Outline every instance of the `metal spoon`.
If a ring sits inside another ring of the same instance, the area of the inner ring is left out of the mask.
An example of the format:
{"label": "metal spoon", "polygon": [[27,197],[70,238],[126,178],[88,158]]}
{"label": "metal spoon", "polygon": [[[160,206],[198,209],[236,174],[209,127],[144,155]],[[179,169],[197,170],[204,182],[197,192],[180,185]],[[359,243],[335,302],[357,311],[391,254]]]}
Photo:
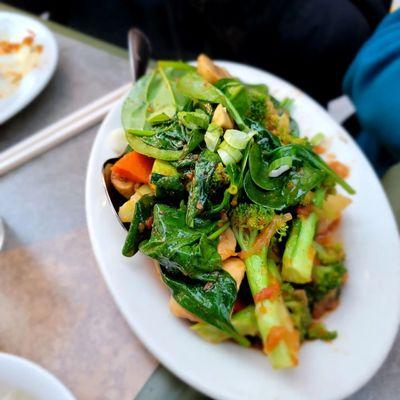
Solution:
{"label": "metal spoon", "polygon": [[[143,32],[136,28],[131,28],[128,32],[128,43],[130,67],[131,74],[133,82],[135,82],[145,74],[150,56],[151,50],[150,42],[146,35]],[[118,220],[125,230],[127,227],[119,220],[118,212],[120,205],[127,200],[123,198],[112,185],[110,177],[111,177],[110,168],[118,159],[117,157],[105,161],[102,167],[102,172],[103,182],[107,198],[113,209]]]}
{"label": "metal spoon", "polygon": [[143,32],[136,28],[131,28],[128,32],[128,44],[129,54],[130,68],[133,82],[135,82],[144,75],[147,69],[148,62],[150,58],[151,50],[151,45],[149,40]]}

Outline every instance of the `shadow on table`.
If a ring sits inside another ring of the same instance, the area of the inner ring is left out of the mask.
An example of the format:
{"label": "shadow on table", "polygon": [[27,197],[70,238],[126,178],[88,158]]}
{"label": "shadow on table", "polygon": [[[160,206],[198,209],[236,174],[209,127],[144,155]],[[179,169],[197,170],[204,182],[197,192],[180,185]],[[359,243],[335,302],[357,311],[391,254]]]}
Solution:
{"label": "shadow on table", "polygon": [[136,400],[158,400],[162,399],[175,400],[207,400],[209,398],[201,394],[184,383],[163,367],[159,366],[146,383],[135,399]]}

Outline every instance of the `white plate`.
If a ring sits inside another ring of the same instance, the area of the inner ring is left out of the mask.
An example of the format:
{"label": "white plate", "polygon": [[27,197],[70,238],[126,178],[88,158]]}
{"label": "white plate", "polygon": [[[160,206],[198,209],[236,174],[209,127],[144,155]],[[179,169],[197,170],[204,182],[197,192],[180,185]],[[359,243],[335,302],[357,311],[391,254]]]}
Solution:
{"label": "white plate", "polygon": [[9,96],[0,99],[0,125],[13,116],[25,107],[42,91],[49,81],[54,73],[57,64],[58,56],[57,44],[53,35],[49,29],[35,19],[17,13],[5,12],[0,12],[0,29],[2,32],[6,31],[9,36],[8,40],[12,41],[19,42],[31,32],[35,33],[35,43],[43,45],[43,51],[40,58],[40,64],[25,76],[16,91]]}
{"label": "white plate", "polygon": [[0,353],[0,386],[5,385],[9,386],[14,389],[22,391],[38,400],[48,400],[52,399],[63,400],[75,400],[75,398],[65,386],[53,375],[38,365],[23,358],[4,353]]}
{"label": "white plate", "polygon": [[357,194],[343,218],[342,233],[347,254],[346,264],[349,270],[349,280],[344,290],[340,307],[326,318],[327,327],[339,330],[339,337],[333,343],[311,342],[301,347],[299,367],[288,371],[273,371],[262,352],[242,348],[232,343],[213,345],[204,341],[189,329],[187,324],[171,315],[167,305],[169,293],[156,276],[151,261],[139,253],[133,258],[125,258],[120,254],[126,233],[121,227],[106,199],[101,177],[101,166],[106,159],[115,156],[110,149],[108,137],[113,129],[120,127],[120,103],[110,113],[102,124],[93,146],[89,162],[86,185],[86,207],[90,238],[102,273],[119,308],[133,330],[146,346],[163,364],[184,381],[213,398],[226,399],[259,399],[264,398],[279,400],[341,399],[356,391],[372,377],[387,356],[397,332],[400,315],[400,245],[393,215],[378,179],[364,156],[349,135],[315,102],[293,86],[272,75],[257,69],[229,62],[220,62],[232,74],[249,83],[266,83],[278,98],[289,97],[295,99],[294,116],[299,124],[302,134],[311,135],[321,131],[332,139],[331,151],[337,154],[341,160],[351,166],[350,184],[356,188]]}

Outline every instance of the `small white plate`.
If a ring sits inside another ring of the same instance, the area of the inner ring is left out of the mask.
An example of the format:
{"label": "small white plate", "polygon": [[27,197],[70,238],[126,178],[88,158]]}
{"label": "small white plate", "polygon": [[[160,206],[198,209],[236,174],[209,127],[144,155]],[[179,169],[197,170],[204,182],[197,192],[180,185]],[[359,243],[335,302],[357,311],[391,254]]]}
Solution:
{"label": "small white plate", "polygon": [[0,387],[5,384],[14,390],[18,390],[24,392],[24,394],[31,396],[38,400],[75,400],[75,398],[67,388],[53,375],[38,365],[23,358],[4,353],[0,353]]}
{"label": "small white plate", "polygon": [[35,36],[35,43],[43,46],[43,51],[40,56],[40,61],[39,65],[28,73],[24,78],[16,90],[9,96],[0,99],[0,125],[16,114],[25,107],[42,91],[49,81],[54,73],[58,59],[58,48],[54,37],[50,30],[41,23],[34,19],[20,14],[8,12],[0,12],[0,32],[6,32],[9,40],[15,42],[19,42],[25,37],[33,32]]}
{"label": "small white plate", "polygon": [[340,306],[325,319],[327,326],[340,332],[338,338],[330,344],[319,341],[307,343],[301,347],[298,368],[285,371],[273,371],[262,352],[243,348],[233,343],[214,345],[204,341],[188,328],[188,324],[172,316],[168,308],[169,291],[163,286],[154,270],[153,262],[139,253],[133,258],[125,258],[120,253],[126,236],[106,198],[101,175],[101,168],[105,160],[115,156],[110,147],[109,135],[113,130],[120,127],[121,101],[107,116],[98,133],[90,156],[86,185],[86,213],[91,241],[102,273],[119,308],[133,330],[151,352],[168,368],[186,382],[213,398],[223,399],[322,400],[342,399],[357,390],[373,376],[388,354],[396,334],[400,317],[400,242],[393,215],[379,181],[365,157],[353,140],[316,102],[288,83],[270,74],[254,68],[234,63],[219,62],[233,75],[249,83],[265,83],[279,100],[287,97],[295,99],[293,112],[303,135],[313,135],[321,131],[332,141],[330,151],[351,168],[349,182],[357,191],[352,204],[344,214],[342,224],[342,235],[347,255],[346,265],[349,271],[349,280],[343,291]]}

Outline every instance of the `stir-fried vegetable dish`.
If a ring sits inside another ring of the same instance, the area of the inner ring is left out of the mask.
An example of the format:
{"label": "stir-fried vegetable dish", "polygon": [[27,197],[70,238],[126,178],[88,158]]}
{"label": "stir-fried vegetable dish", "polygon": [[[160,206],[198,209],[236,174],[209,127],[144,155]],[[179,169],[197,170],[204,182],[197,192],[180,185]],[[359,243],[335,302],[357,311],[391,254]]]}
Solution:
{"label": "stir-fried vegetable dish", "polygon": [[122,197],[118,215],[128,230],[122,253],[129,258],[139,251],[157,261],[161,278],[171,292],[170,307],[173,314],[190,321],[192,330],[206,340],[215,343],[232,340],[243,346],[262,348],[273,368],[289,368],[297,365],[300,343],[309,340],[333,341],[337,333],[326,328],[320,318],[327,312],[335,309],[347,276],[342,245],[335,233],[343,211],[351,203],[348,198],[337,192],[338,187],[352,195],[354,191],[341,174],[345,168],[331,168],[318,154],[316,144],[320,135],[311,140],[300,136],[300,128],[290,114],[291,101],[274,99],[266,85],[244,83],[203,55],[199,55],[197,68],[183,62],[161,61],[134,85],[122,108],[122,124],[126,140],[126,151],[110,168],[111,182]]}

